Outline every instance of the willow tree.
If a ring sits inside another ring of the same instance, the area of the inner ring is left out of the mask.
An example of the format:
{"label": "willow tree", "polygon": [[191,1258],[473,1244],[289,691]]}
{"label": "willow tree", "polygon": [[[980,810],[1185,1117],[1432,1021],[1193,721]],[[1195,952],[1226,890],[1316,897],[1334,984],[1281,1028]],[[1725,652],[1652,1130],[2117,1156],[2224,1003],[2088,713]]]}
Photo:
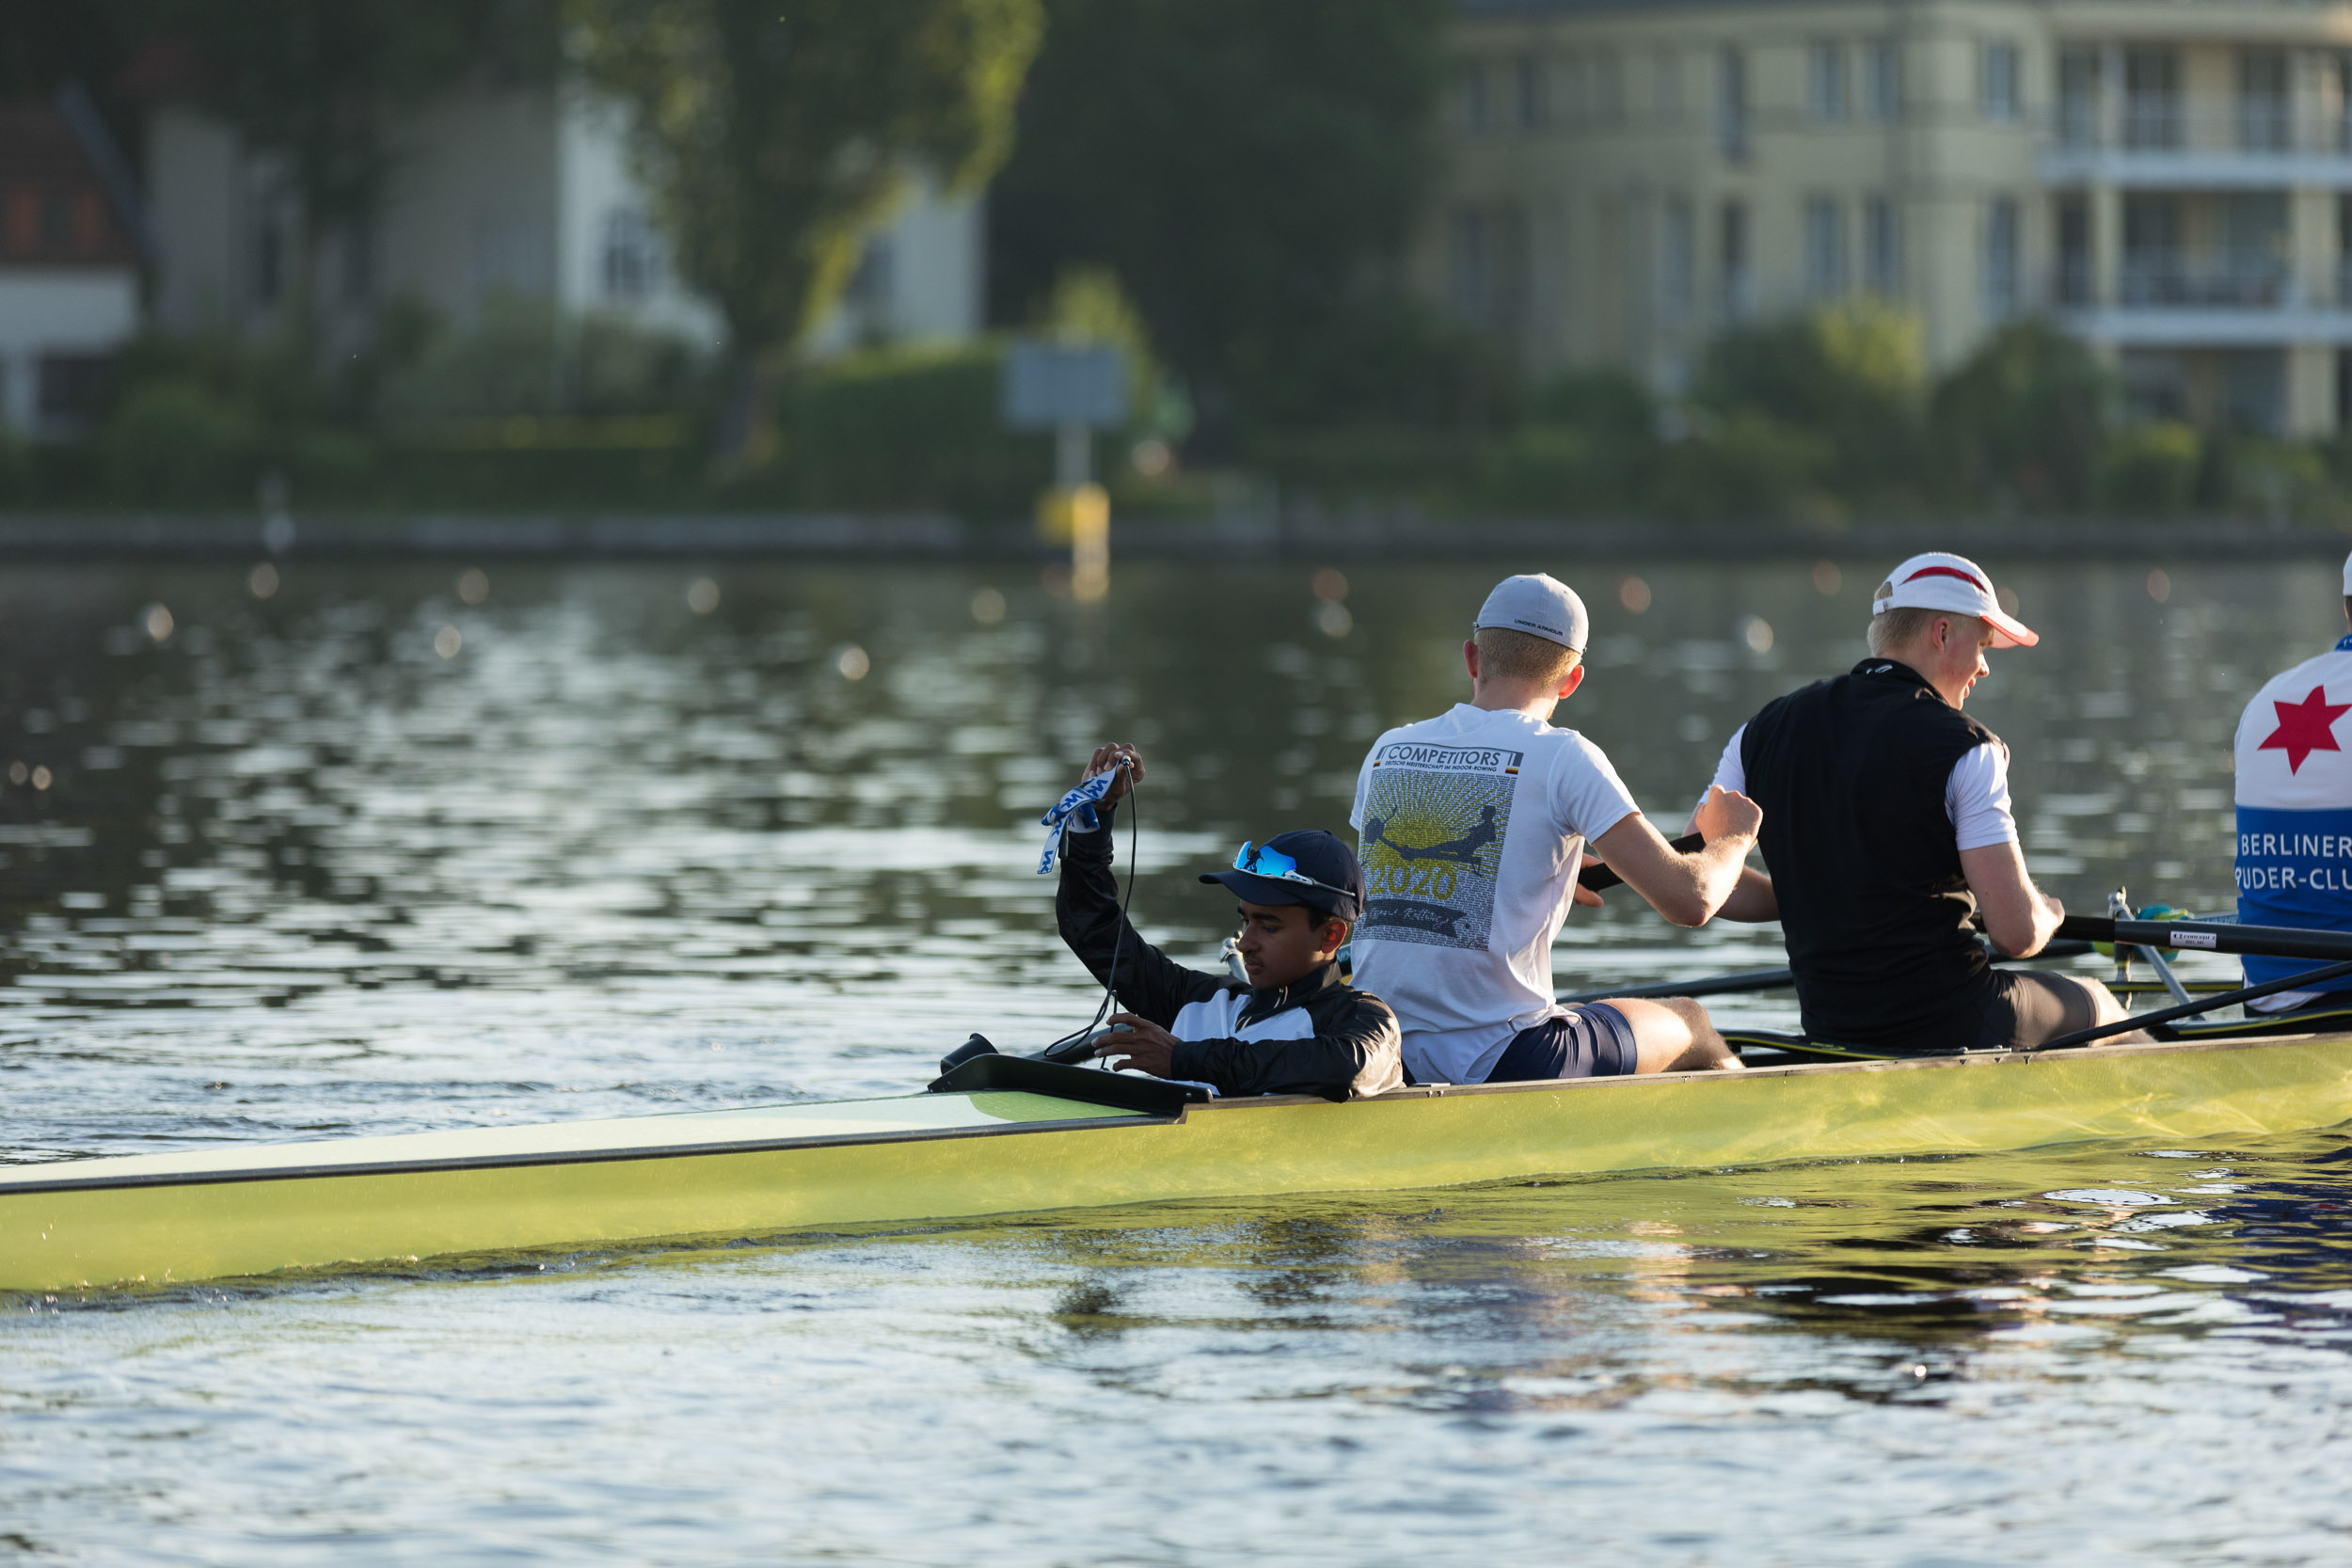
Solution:
{"label": "willow tree", "polygon": [[[629,107],[635,168],[649,189],[681,277],[723,310],[747,389],[765,379],[839,300],[868,233],[889,215],[917,168],[957,191],[986,182],[1009,152],[1016,100],[1042,32],[1041,0],[566,0],[572,49],[588,80]],[[753,408],[746,432],[755,442],[764,417]]]}

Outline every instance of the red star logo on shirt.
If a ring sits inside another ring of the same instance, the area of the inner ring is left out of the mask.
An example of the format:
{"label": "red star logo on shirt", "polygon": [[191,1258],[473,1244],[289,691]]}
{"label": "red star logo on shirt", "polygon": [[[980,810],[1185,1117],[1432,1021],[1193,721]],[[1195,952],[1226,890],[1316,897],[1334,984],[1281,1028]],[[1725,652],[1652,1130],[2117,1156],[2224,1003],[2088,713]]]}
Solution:
{"label": "red star logo on shirt", "polygon": [[2342,751],[2332,732],[2332,724],[2352,707],[2352,704],[2331,705],[2326,701],[2324,687],[2315,687],[2299,705],[2273,701],[2280,725],[2273,735],[2262,742],[2258,750],[2280,749],[2287,752],[2291,774],[2299,770],[2302,762],[2312,752],[2318,750]]}

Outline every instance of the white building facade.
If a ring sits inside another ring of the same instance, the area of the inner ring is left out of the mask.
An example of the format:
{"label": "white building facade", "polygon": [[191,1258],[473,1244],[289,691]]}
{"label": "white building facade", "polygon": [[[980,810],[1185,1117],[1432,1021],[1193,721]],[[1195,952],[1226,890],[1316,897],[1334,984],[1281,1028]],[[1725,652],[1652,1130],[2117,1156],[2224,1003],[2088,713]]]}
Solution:
{"label": "white building facade", "polygon": [[[316,255],[313,307],[330,328],[358,329],[388,300],[410,298],[462,329],[502,296],[550,303],[566,315],[602,312],[716,349],[725,335],[720,313],[678,279],[646,197],[628,167],[624,111],[571,84],[553,87],[462,89],[403,127],[389,188],[368,225],[324,236]],[[164,107],[151,118],[146,173],[157,254],[153,319],[165,331],[254,330],[278,320],[294,282],[293,214],[271,159],[246,151],[231,130],[187,108]],[[981,198],[944,195],[918,179],[902,207],[872,240],[855,291],[817,336],[818,349],[914,338],[968,339],[983,327]]]}
{"label": "white building facade", "polygon": [[1707,340],[1728,325],[1870,293],[1918,311],[1933,365],[1948,369],[2006,320],[2045,312],[2113,363],[2138,412],[2304,436],[2343,429],[2352,406],[2352,5],[2307,0],[1461,0],[1454,38],[1460,63],[1448,117],[1451,172],[1415,260],[1424,288],[1468,323],[1512,345],[1532,373],[1614,365],[1669,395],[1681,391]]}

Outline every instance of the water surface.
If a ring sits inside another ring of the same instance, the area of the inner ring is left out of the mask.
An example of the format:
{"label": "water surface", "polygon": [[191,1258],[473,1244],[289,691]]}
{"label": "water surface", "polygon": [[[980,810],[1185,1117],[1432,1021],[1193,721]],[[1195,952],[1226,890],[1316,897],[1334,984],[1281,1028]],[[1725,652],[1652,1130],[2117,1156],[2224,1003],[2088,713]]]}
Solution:
{"label": "water surface", "polygon": [[[85,1300],[17,1300],[0,1335],[0,1552],[70,1560],[2277,1562],[2340,1559],[2349,1524],[2331,1444],[2350,1394],[2335,1133],[2243,1147],[1830,1164],[1378,1198],[1200,1205]],[[257,599],[242,568],[20,570],[0,580],[0,1159],[24,1160],[900,1091],[973,1027],[1011,1047],[1043,1040],[1093,1005],[1053,934],[1029,822],[1102,739],[1137,740],[1150,757],[1135,908],[1180,956],[1206,960],[1224,905],[1192,879],[1246,835],[1343,824],[1357,761],[1386,725],[1441,709],[1459,695],[1461,629],[1493,576],[1541,564],[1579,583],[1595,610],[1594,673],[1562,714],[1610,751],[1638,799],[1674,828],[1756,705],[1858,657],[1876,562],[1705,568],[1568,562],[1350,571],[1343,616],[1318,605],[1307,568],[1121,567],[1110,603],[1082,608],[1009,568],[282,567]],[[2229,738],[2252,690],[2341,630],[2333,567],[2003,568],[2042,648],[1999,656],[1970,707],[2010,741],[2029,861],[2074,905],[2229,899]],[[1620,895],[1558,953],[1566,986],[1768,963],[1771,931],[1676,932]],[[1751,999],[1723,1016],[1785,1023],[1785,1000]]]}

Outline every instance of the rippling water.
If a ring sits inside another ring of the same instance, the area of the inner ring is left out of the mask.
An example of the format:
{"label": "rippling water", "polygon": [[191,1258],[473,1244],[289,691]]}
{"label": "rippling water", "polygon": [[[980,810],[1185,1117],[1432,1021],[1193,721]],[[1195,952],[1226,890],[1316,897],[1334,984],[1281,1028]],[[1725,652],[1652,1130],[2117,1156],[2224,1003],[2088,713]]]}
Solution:
{"label": "rippling water", "polygon": [[[1403,1197],[1194,1206],[801,1239],[781,1244],[15,1306],[0,1338],[0,1553],[98,1561],[1008,1561],[2289,1562],[2341,1559],[2352,1513],[2335,1472],[2347,1400],[2344,1138],[2329,1133],[2210,1150],[2119,1149],[1637,1178]],[[1461,628],[1501,564],[1353,570],[1343,617],[1317,610],[1306,569],[1122,567],[1107,607],[1077,608],[1011,570],[728,568],[698,614],[683,565],[494,568],[474,605],[447,569],[291,567],[266,600],[236,570],[18,570],[1,581],[0,812],[0,1160],[906,1090],[972,1027],[1012,1045],[1059,1034],[1093,1002],[1056,941],[1028,823],[1099,738],[1143,744],[1141,923],[1180,953],[1206,958],[1222,922],[1193,863],[1281,827],[1343,826],[1357,759],[1374,733],[1455,699]],[[2030,861],[2077,908],[2115,887],[2208,910],[2229,898],[2229,736],[2252,689],[2341,631],[2334,570],[2172,565],[2006,572],[2044,646],[2002,656],[1970,706],[2010,741]],[[1771,694],[1852,662],[1877,562],[1841,566],[1562,566],[1595,606],[1594,673],[1562,715],[1607,746],[1645,805],[1677,827],[1728,731]],[[1770,931],[1674,932],[1619,901],[1563,942],[1565,985],[1698,974],[1773,960]],[[1724,1014],[1785,1022],[1788,1004],[1763,997]]]}

